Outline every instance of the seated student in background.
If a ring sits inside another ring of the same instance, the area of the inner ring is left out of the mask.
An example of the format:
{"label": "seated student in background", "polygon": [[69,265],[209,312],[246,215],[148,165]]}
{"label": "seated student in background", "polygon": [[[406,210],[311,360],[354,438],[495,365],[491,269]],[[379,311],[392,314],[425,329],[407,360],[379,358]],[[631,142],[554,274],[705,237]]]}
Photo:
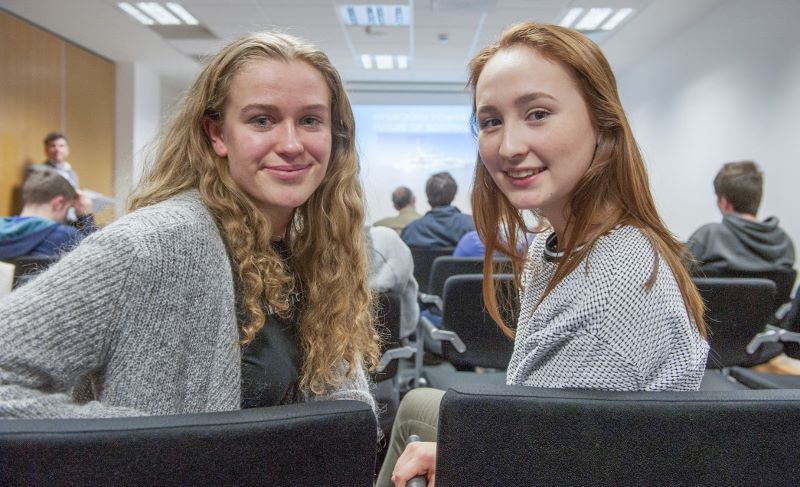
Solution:
{"label": "seated student in background", "polygon": [[[485,247],[477,231],[475,230],[467,233],[460,239],[453,252],[453,256],[458,257],[483,257],[485,252]],[[524,238],[519,238],[518,245],[521,250],[526,250],[528,246],[528,239]],[[528,237],[532,240],[534,234],[529,232]]]}
{"label": "seated student in background", "polygon": [[[705,369],[708,346],[704,338],[703,303],[681,259],[682,245],[672,237],[658,216],[650,191],[645,167],[620,102],[613,73],[599,48],[583,34],[557,26],[527,23],[509,27],[498,42],[480,51],[470,64],[474,114],[478,129],[479,160],[476,167],[472,201],[478,231],[487,247],[483,276],[492,278],[491,257],[495,248],[512,257],[515,277],[522,286],[520,318],[514,331],[502,322],[493,288],[484,293],[488,310],[501,327],[516,340],[507,372],[507,384],[557,388],[579,388],[628,391],[698,389]],[[394,468],[393,482],[401,486],[414,475],[435,476],[436,434],[439,402],[444,391],[416,388],[405,397],[396,418],[387,459],[377,485],[389,485],[389,474]],[[552,228],[537,235],[526,257],[517,248],[518,231],[525,228],[523,214],[527,209],[537,212]],[[414,432],[424,441],[410,444],[395,465],[393,460],[403,450],[405,438]]]}
{"label": "seated student in background", "polygon": [[394,230],[384,227],[368,227],[367,232],[368,273],[369,288],[376,292],[386,292],[399,298],[401,317],[400,338],[405,339],[415,331],[420,311],[417,299],[418,291],[418,284],[413,275],[413,261],[410,250],[400,238]]}
{"label": "seated student in background", "polygon": [[[56,171],[48,168],[41,168],[32,172],[24,182],[22,189],[23,208],[20,215],[0,218],[0,260],[9,260],[21,257],[57,257],[71,250],[86,236],[97,230],[91,210],[91,200],[87,198],[80,198],[71,184]],[[78,220],[74,226],[64,225],[68,209],[77,207]]]}
{"label": "seated student in background", "polygon": [[392,192],[392,202],[395,209],[399,212],[397,216],[384,218],[375,222],[372,226],[379,227],[388,227],[394,230],[399,234],[409,223],[423,216],[417,213],[415,207],[416,199],[410,189],[404,186],[400,186]]}
{"label": "seated student in background", "polygon": [[151,167],[132,200],[133,212],[93,235],[45,273],[0,301],[0,417],[74,417],[171,414],[216,411],[324,399],[354,398],[374,405],[364,369],[378,362],[378,339],[371,321],[363,229],[362,189],[358,180],[353,115],[339,75],[324,52],[289,35],[264,33],[247,36],[224,47],[204,68],[162,136]]}
{"label": "seated student in background", "polygon": [[441,172],[431,176],[426,183],[426,195],[431,209],[423,217],[413,221],[406,226],[401,233],[401,238],[411,247],[433,248],[438,247],[454,247],[462,236],[475,228],[471,215],[462,214],[458,208],[452,205],[457,191],[457,183],[449,173]]}
{"label": "seated student in background", "polygon": [[794,246],[792,240],[779,226],[778,218],[772,216],[760,222],[756,217],[763,193],[763,174],[755,163],[751,161],[725,163],[714,179],[714,188],[717,198],[717,205],[723,217],[722,223],[709,223],[699,228],[689,239],[688,249],[696,261],[701,271],[744,271],[757,272],[792,269],[795,259]]}
{"label": "seated student in background", "polygon": [[459,240],[453,252],[453,256],[460,257],[474,257],[483,256],[485,251],[485,246],[481,240],[476,230],[473,230],[463,235]]}

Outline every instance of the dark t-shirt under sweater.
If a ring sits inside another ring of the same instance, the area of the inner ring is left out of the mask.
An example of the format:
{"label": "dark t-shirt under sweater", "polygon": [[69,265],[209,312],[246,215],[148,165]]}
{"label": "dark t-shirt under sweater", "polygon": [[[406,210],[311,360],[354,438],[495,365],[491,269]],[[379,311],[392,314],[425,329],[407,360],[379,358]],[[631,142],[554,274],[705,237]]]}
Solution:
{"label": "dark t-shirt under sweater", "polygon": [[[299,312],[299,298],[296,294],[291,296],[289,317],[284,318],[272,313],[267,314],[265,325],[258,333],[253,341],[245,346],[242,351],[242,408],[263,407],[294,403],[300,400],[298,384],[303,361],[297,330],[297,319]],[[287,263],[289,258],[288,250],[282,242],[276,242],[272,245]]]}

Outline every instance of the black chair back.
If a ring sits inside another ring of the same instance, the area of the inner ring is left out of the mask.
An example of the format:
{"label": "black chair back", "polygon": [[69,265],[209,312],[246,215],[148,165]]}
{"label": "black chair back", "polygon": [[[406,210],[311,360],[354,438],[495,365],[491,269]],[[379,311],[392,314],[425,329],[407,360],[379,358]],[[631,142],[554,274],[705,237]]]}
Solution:
{"label": "black chair back", "polygon": [[[427,293],[442,297],[443,293],[445,281],[451,276],[465,274],[482,274],[483,270],[483,257],[464,257],[442,256],[436,258],[433,262],[427,288]],[[512,272],[509,258],[496,258],[493,259],[495,265],[494,268],[494,273],[508,273]]]}
{"label": "black chair back", "polygon": [[372,487],[376,443],[376,418],[368,405],[355,401],[327,401],[276,407],[204,414],[104,419],[0,420],[0,485],[84,485],[103,486],[140,485],[178,486],[189,485],[250,485],[257,486],[336,485]]}
{"label": "black chair back", "polygon": [[[449,277],[444,286],[443,298],[444,308],[442,318],[442,329],[455,332],[466,346],[466,352],[460,353],[448,342],[442,342],[442,355],[455,366],[484,367],[506,370],[513,350],[513,340],[505,336],[486,310],[482,292],[483,276],[479,274],[463,274]],[[505,323],[515,327],[518,307],[517,292],[513,285],[513,276],[509,274],[496,274],[495,279],[495,286],[498,291],[498,301]]]}
{"label": "black chair back", "polygon": [[[737,365],[749,366],[764,361],[764,355],[752,356],[746,352],[746,346],[755,335],[763,330],[771,315],[775,291],[775,285],[772,281],[764,279],[722,278],[693,278],[706,306],[705,318],[709,333],[710,350],[707,367],[712,368],[720,368]],[[776,344],[765,344],[762,348],[766,349],[773,348],[778,352],[772,356],[779,354],[783,347]],[[767,345],[777,345],[777,347],[767,347]]]}
{"label": "black chair back", "polygon": [[464,385],[448,390],[441,403],[438,435],[436,485],[442,487],[470,485],[491,486],[564,486],[579,485],[612,486],[800,485],[800,464],[797,460],[800,442],[795,426],[800,423],[800,391],[626,392],[564,390],[482,385]]}
{"label": "black chair back", "polygon": [[791,301],[791,293],[797,274],[796,269],[781,269],[781,270],[757,272],[735,271],[729,271],[700,270],[696,271],[696,277],[706,277],[710,278],[715,277],[745,278],[762,279],[767,279],[774,282],[776,286],[776,290],[773,308],[774,311],[783,304]]}
{"label": "black chair back", "polygon": [[51,265],[58,261],[58,256],[25,256],[5,261],[15,265],[14,278],[12,288],[16,288],[23,284],[27,283],[37,275],[45,270]]}
{"label": "black chair back", "polygon": [[419,286],[419,292],[424,293],[428,293],[428,283],[431,270],[433,263],[437,257],[444,256],[451,256],[455,247],[440,247],[434,248],[410,247],[411,252],[414,265],[414,276]]}
{"label": "black chair back", "polygon": [[789,331],[800,332],[800,287],[795,295],[790,308],[788,312],[779,325]]}

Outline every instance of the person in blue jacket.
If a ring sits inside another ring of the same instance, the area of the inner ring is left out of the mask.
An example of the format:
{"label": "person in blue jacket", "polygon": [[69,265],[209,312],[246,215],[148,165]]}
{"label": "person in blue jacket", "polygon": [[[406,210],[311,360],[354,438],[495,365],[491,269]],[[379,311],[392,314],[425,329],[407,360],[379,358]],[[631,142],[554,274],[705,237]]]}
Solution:
{"label": "person in blue jacket", "polygon": [[[91,200],[87,198],[80,198],[72,185],[54,169],[38,169],[27,178],[22,189],[23,208],[20,215],[0,218],[0,260],[12,260],[22,257],[57,257],[75,247],[83,238],[97,229],[91,210]],[[74,225],[65,225],[68,209],[75,207],[78,218]]]}

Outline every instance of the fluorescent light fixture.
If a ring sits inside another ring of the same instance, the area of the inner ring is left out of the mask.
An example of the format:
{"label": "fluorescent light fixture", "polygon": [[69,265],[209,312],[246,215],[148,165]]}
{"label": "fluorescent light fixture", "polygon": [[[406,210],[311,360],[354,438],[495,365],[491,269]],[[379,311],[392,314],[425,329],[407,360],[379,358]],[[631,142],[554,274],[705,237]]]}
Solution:
{"label": "fluorescent light fixture", "polygon": [[405,5],[344,5],[339,7],[339,11],[343,22],[347,25],[408,26],[411,12],[409,6]]}
{"label": "fluorescent light fixture", "polygon": [[166,3],[166,7],[170,10],[186,24],[189,25],[198,25],[199,21],[193,16],[181,5],[173,2],[168,2],[170,3]]}
{"label": "fluorescent light fixture", "polygon": [[408,56],[406,55],[398,55],[397,57],[396,55],[397,64],[397,68],[400,69],[407,69],[408,67]]}
{"label": "fluorescent light fixture", "polygon": [[583,18],[578,23],[575,27],[575,29],[585,31],[592,31],[597,29],[601,24],[611,13],[614,10],[610,8],[591,8]]}
{"label": "fluorescent light fixture", "polygon": [[129,15],[134,18],[141,23],[145,25],[153,25],[155,21],[137,9],[129,3],[125,2],[117,2],[118,7]]}
{"label": "fluorescent light fixture", "polygon": [[634,11],[630,8],[621,8],[606,22],[602,25],[601,29],[609,31],[614,29],[618,25]]}
{"label": "fluorescent light fixture", "polygon": [[364,69],[371,69],[376,68],[381,70],[402,69],[408,69],[409,63],[409,59],[407,55],[373,54],[361,54],[361,62]]}
{"label": "fluorescent light fixture", "polygon": [[372,69],[373,67],[373,63],[371,55],[367,54],[362,54],[361,57],[362,66],[366,69]]}
{"label": "fluorescent light fixture", "polygon": [[393,69],[394,65],[393,56],[391,55],[375,55],[376,67],[379,69]]}
{"label": "fluorescent light fixture", "polygon": [[154,19],[161,25],[177,25],[181,24],[181,20],[161,5],[156,2],[137,2],[137,5],[141,10]]}
{"label": "fluorescent light fixture", "polygon": [[560,26],[570,28],[577,18],[584,12],[584,8],[571,8],[559,23]]}

